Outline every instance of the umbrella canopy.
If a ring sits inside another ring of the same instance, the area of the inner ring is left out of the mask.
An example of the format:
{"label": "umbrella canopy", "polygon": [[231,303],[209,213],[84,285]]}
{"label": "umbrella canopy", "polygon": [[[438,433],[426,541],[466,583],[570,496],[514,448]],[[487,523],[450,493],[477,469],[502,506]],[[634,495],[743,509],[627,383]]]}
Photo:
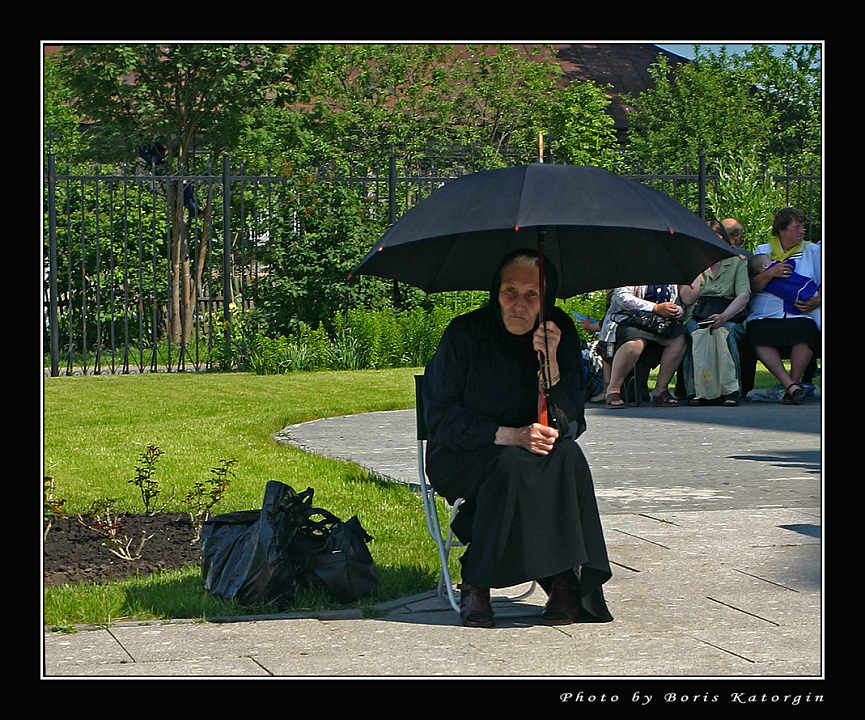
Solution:
{"label": "umbrella canopy", "polygon": [[632,284],[689,283],[708,265],[738,253],[718,238],[700,218],[663,193],[600,168],[541,164],[474,173],[450,181],[403,215],[373,247],[352,272],[402,280],[428,292],[488,289],[501,258],[509,251],[537,245],[543,239],[545,256],[557,267],[559,278],[558,297],[567,298],[577,293]]}

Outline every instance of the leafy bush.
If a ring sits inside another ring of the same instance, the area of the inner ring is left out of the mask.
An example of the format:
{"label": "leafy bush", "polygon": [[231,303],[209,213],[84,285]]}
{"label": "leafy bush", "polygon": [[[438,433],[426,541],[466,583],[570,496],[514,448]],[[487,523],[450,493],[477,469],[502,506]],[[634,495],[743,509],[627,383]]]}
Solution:
{"label": "leafy bush", "polygon": [[754,153],[727,153],[718,163],[718,181],[716,185],[710,184],[707,190],[707,204],[715,218],[719,221],[727,217],[736,217],[745,229],[743,243],[747,250],[752,250],[758,245],[769,241],[771,237],[771,228],[775,212],[786,205],[783,191],[773,183],[769,170],[759,162]]}
{"label": "leafy bush", "polygon": [[[352,309],[334,314],[328,328],[321,322],[314,328],[300,321],[298,332],[285,336],[268,337],[263,331],[259,316],[254,309],[242,312],[232,308],[232,364],[237,369],[263,374],[275,374],[295,371],[373,369],[404,367],[422,367],[430,361],[447,326],[454,317],[477,308],[487,300],[487,292],[444,293],[429,300],[427,307],[418,306],[409,310],[379,309]],[[605,310],[605,291],[598,291],[577,296],[558,303],[570,316],[573,311],[601,320]],[[214,358],[225,359],[224,338],[214,338]],[[577,323],[578,332],[585,338],[589,337]]]}

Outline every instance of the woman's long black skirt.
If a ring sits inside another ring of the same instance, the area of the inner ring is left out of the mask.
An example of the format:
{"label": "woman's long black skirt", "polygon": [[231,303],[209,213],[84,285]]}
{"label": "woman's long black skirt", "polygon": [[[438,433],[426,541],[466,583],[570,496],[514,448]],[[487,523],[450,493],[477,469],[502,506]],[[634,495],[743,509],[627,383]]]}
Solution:
{"label": "woman's long black skirt", "polygon": [[821,352],[821,334],[815,322],[809,317],[790,317],[753,320],[748,322],[746,327],[749,340],[753,346],[766,346],[780,348],[788,348],[798,344],[807,344],[815,355],[819,356]]}
{"label": "woman's long black skirt", "polygon": [[605,545],[590,469],[579,445],[571,439],[562,438],[548,456],[535,455],[522,448],[497,446],[469,452],[438,450],[436,464],[427,467],[432,486],[452,503],[458,497],[466,498],[452,526],[457,537],[468,546],[461,559],[463,581],[479,587],[506,587],[537,579],[548,592],[554,576],[565,571],[571,574],[572,584],[579,586],[585,620],[610,621],[612,617],[606,605],[601,587],[612,575]]}

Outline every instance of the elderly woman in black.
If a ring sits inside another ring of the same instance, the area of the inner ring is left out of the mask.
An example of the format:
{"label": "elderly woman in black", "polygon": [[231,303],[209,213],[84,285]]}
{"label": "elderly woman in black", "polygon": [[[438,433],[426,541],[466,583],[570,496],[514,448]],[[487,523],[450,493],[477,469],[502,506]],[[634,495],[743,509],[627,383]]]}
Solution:
{"label": "elderly woman in black", "polygon": [[[554,307],[556,279],[554,268],[546,261],[545,334],[538,321],[540,306],[538,254],[530,249],[507,255],[495,275],[488,305],[452,320],[424,374],[423,395],[425,418],[429,431],[426,466],[431,485],[452,504],[458,497],[466,498],[453,524],[455,535],[468,546],[462,557],[461,616],[464,625],[487,627],[494,625],[489,589],[537,580],[550,596],[541,620],[546,624],[612,620],[600,588],[611,576],[590,470],[576,439],[585,430],[583,373],[578,333],[564,311]],[[539,352],[549,358],[552,428],[538,423]]]}

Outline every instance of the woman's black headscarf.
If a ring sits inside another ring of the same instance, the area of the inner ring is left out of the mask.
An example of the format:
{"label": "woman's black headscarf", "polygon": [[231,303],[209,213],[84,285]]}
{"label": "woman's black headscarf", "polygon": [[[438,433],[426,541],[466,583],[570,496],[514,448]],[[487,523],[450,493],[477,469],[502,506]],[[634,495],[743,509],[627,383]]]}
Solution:
{"label": "woman's black headscarf", "polygon": [[[501,319],[501,308],[498,301],[503,269],[516,257],[523,256],[538,258],[539,254],[536,249],[526,248],[509,252],[502,260],[494,275],[491,286],[489,304],[496,309],[499,321],[503,323]],[[544,255],[545,287],[544,310],[544,317],[548,319],[555,306],[558,278],[555,266]],[[537,319],[532,330],[538,327]]]}

